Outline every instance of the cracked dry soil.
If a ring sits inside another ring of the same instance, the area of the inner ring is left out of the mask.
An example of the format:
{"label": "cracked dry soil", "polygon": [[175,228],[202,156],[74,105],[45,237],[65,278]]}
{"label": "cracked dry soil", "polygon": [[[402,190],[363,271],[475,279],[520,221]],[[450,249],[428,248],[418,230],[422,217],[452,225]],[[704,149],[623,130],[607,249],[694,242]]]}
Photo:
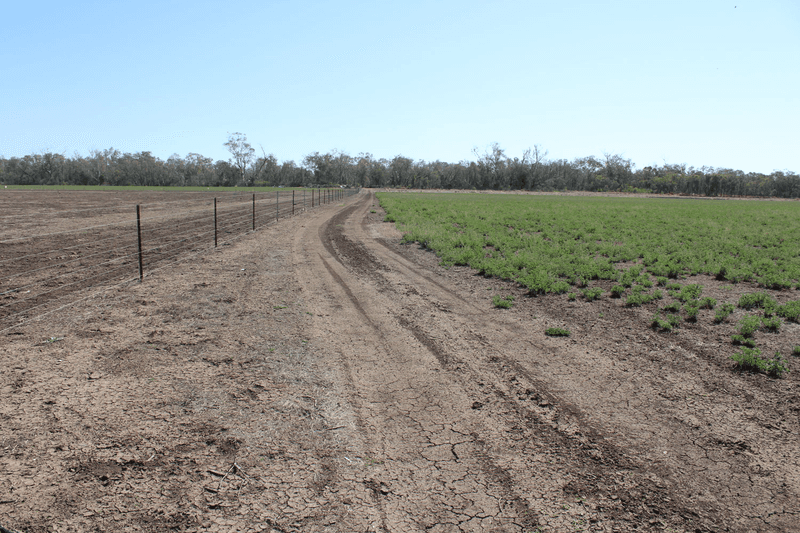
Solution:
{"label": "cracked dry soil", "polygon": [[[563,296],[530,298],[512,284],[476,276],[465,268],[442,269],[434,256],[415,245],[399,245],[401,235],[383,217],[372,192],[366,191],[343,202],[280,221],[203,257],[78,304],[65,312],[5,334],[0,344],[0,524],[22,531],[304,531],[325,532],[436,531],[799,531],[800,497],[797,372],[781,380],[732,372],[726,340],[730,332],[703,319],[673,335],[648,329],[649,311],[622,308],[619,301],[567,302]],[[493,309],[492,294],[517,294],[514,309]],[[549,326],[566,326],[574,332],[570,338],[547,338],[543,332]],[[781,337],[800,345],[798,325],[787,325]],[[707,279],[708,295],[724,290]]]}

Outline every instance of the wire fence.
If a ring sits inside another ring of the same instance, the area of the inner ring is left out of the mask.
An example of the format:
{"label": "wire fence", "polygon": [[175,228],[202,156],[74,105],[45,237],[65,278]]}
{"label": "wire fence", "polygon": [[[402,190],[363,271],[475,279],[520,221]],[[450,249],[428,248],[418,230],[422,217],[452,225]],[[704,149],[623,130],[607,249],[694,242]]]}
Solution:
{"label": "wire fence", "polygon": [[[10,233],[0,239],[0,333],[4,333],[121,284],[143,280],[150,273],[178,262],[185,261],[283,218],[300,214],[310,209],[335,202],[357,193],[360,189],[306,189],[198,199],[182,203],[175,201],[137,205],[123,214],[123,220],[54,232],[47,231],[21,236]],[[28,229],[38,227],[34,224],[25,225],[18,214],[0,218],[8,232],[15,220]],[[72,209],[61,212],[100,215],[98,221],[109,215],[109,209],[100,206],[96,212]],[[113,212],[120,214],[118,205]]]}

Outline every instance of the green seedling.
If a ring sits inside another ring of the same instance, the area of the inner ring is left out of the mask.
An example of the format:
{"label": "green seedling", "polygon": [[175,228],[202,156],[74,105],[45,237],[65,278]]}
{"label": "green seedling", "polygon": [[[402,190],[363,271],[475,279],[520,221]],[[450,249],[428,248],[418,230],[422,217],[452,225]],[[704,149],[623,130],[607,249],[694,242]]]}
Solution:
{"label": "green seedling", "polygon": [[679,312],[681,308],[681,304],[678,302],[672,302],[660,308],[662,311],[675,312]]}
{"label": "green seedling", "polygon": [[596,288],[588,288],[581,291],[587,301],[593,301],[599,299],[603,292],[603,290],[595,287]]}
{"label": "green seedling", "polygon": [[705,297],[700,300],[700,307],[707,309],[713,309],[715,308],[717,303],[716,299],[709,297]]}
{"label": "green seedling", "polygon": [[790,321],[795,322],[800,322],[800,300],[795,300],[782,305],[779,305],[776,309],[776,314]]}
{"label": "green seedling", "polygon": [[744,337],[751,337],[758,330],[761,325],[761,321],[758,316],[748,315],[741,319],[738,323],[737,328],[738,333]]}
{"label": "green seedling", "polygon": [[732,341],[734,345],[742,345],[746,346],[750,348],[755,348],[756,346],[755,341],[749,338],[747,338],[741,335],[732,335]]}
{"label": "green seedling", "polygon": [[726,318],[732,314],[736,307],[731,303],[724,303],[719,306],[716,311],[715,316],[715,323],[720,323],[726,320]]}
{"label": "green seedling", "polygon": [[768,317],[761,317],[761,324],[763,328],[770,332],[776,333],[780,328],[781,324],[781,320],[777,317],[773,316]]}
{"label": "green seedling", "polygon": [[495,295],[492,299],[493,304],[497,308],[502,308],[507,309],[512,307],[514,303],[515,297],[512,295],[507,296]]}

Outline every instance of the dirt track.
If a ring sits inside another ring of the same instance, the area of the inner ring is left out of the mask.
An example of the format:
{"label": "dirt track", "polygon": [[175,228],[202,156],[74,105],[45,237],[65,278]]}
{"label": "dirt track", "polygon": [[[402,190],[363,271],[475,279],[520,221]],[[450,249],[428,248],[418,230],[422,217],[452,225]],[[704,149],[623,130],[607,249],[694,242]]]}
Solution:
{"label": "dirt track", "polygon": [[[651,311],[625,309],[615,300],[567,303],[563,296],[529,298],[504,282],[474,276],[467,269],[442,269],[431,255],[415,246],[400,246],[397,230],[385,223],[373,195],[366,192],[345,202],[278,222],[192,264],[185,264],[80,304],[62,316],[23,327],[0,340],[0,524],[24,531],[199,530],[226,531],[713,531],[799,531],[800,495],[798,371],[781,380],[732,372],[727,357],[729,331],[700,325],[674,334],[660,334],[646,328]],[[493,309],[490,295],[517,291],[517,305],[511,310]],[[574,333],[569,339],[551,339],[542,334],[548,326],[568,326]],[[781,336],[800,345],[799,326],[790,323]]]}

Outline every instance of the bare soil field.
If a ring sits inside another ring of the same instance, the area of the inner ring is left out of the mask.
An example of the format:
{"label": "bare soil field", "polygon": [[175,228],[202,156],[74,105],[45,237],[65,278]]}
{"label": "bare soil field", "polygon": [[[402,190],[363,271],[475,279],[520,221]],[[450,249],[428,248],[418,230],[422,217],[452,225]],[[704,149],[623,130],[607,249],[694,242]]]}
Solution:
{"label": "bare soil field", "polygon": [[211,246],[273,222],[279,217],[292,216],[313,204],[310,194],[294,195],[291,191],[258,193],[108,191],[46,191],[4,190],[0,197],[0,332],[28,319],[61,309],[62,304],[74,301],[78,294],[91,295],[93,289],[139,277],[139,238],[142,252],[141,272],[148,273],[206,251]]}
{"label": "bare soil field", "polygon": [[[442,268],[435,256],[416,245],[399,245],[401,234],[387,222],[371,191],[287,218],[151,274],[142,283],[126,282],[0,336],[0,526],[23,532],[111,531],[431,532],[694,531],[800,531],[800,407],[798,358],[790,359],[791,372],[781,379],[734,371],[730,356],[736,313],[725,324],[713,325],[711,310],[669,334],[650,329],[651,308],[630,309],[613,299],[568,302],[564,296],[530,297],[512,284],[477,276],[467,268]],[[779,334],[758,343],[775,351],[800,342],[800,325],[786,323]],[[729,286],[703,278],[704,294],[728,302],[754,286]],[[517,296],[513,309],[495,309],[490,298],[499,293]],[[570,338],[552,338],[543,334],[551,325],[572,330]],[[781,302],[797,294],[773,292]]]}

